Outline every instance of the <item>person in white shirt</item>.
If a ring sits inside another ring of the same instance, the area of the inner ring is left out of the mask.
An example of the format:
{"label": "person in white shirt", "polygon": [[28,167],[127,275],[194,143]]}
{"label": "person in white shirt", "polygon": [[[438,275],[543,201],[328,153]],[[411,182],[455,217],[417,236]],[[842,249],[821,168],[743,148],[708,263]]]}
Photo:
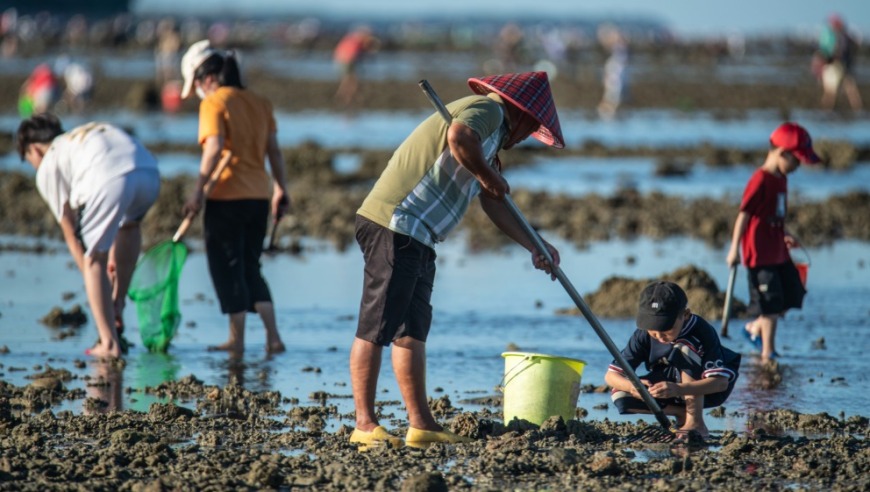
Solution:
{"label": "person in white shirt", "polygon": [[135,139],[121,129],[106,123],[91,122],[65,133],[58,118],[47,112],[22,120],[17,132],[17,148],[19,155],[36,169],[36,187],[60,225],[67,246],[83,276],[88,299],[100,339],[86,354],[101,358],[121,357],[118,331],[123,327],[123,312],[127,291],[141,247],[140,222],[159,194],[160,182],[156,159]]}

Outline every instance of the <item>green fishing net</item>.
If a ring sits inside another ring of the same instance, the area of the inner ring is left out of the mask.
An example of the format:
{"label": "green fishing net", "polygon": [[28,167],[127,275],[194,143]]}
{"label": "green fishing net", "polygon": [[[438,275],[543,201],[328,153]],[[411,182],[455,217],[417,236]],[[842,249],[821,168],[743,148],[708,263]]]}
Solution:
{"label": "green fishing net", "polygon": [[188,248],[182,243],[168,240],[158,244],[146,252],[137,264],[132,277],[128,296],[135,302],[140,334],[145,347],[151,352],[165,352],[177,330],[181,319],[179,305],[178,284],[182,268],[188,255]]}

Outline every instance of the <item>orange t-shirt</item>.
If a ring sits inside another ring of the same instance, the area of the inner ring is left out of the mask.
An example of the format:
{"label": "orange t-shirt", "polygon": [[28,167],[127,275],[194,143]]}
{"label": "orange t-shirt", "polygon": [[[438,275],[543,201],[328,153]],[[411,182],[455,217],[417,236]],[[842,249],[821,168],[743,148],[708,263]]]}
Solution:
{"label": "orange t-shirt", "polygon": [[220,200],[259,199],[270,199],[272,195],[272,182],[265,166],[266,149],[269,136],[277,131],[271,103],[266,99],[247,90],[230,87],[221,87],[201,101],[199,112],[199,143],[202,144],[209,136],[221,136],[224,140],[224,151],[230,151],[233,155],[232,159],[209,194],[207,199]]}
{"label": "orange t-shirt", "polygon": [[367,34],[358,32],[353,32],[344,36],[337,45],[334,51],[334,60],[340,63],[355,63],[368,48],[371,42],[371,36]]}

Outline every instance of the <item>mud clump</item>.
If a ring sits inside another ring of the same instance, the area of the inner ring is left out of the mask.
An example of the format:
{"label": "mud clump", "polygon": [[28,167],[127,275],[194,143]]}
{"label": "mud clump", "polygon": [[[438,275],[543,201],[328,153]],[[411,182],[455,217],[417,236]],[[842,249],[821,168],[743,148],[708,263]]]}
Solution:
{"label": "mud clump", "polygon": [[402,483],[401,492],[447,492],[449,489],[443,475],[439,472],[430,472],[411,476]]}
{"label": "mud clump", "polygon": [[76,304],[66,311],[59,307],[54,307],[44,316],[39,320],[48,327],[58,328],[66,326],[77,328],[87,323],[87,317],[80,305]]}
{"label": "mud clump", "polygon": [[[609,196],[592,195],[576,197],[518,190],[511,192],[514,200],[533,225],[547,234],[555,234],[581,247],[596,241],[645,237],[661,239],[677,236],[697,238],[714,246],[722,246],[729,241],[738,204],[728,199],[705,199],[689,200],[656,192],[644,195],[632,189],[622,189]],[[278,252],[296,254],[305,252],[299,241],[305,237],[327,240],[341,251],[353,244],[355,215],[375,178],[386,163],[386,158],[377,152],[363,151],[365,164],[355,175],[338,178],[334,172],[320,165],[310,166],[301,162],[309,158],[321,163],[329,159],[320,154],[335,155],[336,150],[325,150],[312,144],[304,144],[288,151],[288,168],[296,169],[301,175],[291,174],[290,189],[293,205],[293,213],[280,222],[276,234],[280,245],[288,238],[290,246]],[[806,246],[820,246],[841,239],[870,240],[870,192],[854,191],[819,202],[808,202],[797,197],[790,205],[788,221],[790,229]],[[16,172],[0,171],[0,233],[28,236],[60,237],[60,232],[49,210],[41,200],[31,178]],[[142,223],[145,249],[173,235],[182,219],[181,209],[194,180],[189,175],[162,179],[160,195]],[[461,224],[472,250],[487,250],[504,247],[510,241],[491,222],[478,205],[473,205]],[[186,238],[201,238],[201,221],[194,222]]]}
{"label": "mud clump", "polygon": [[[617,276],[607,278],[595,292],[587,294],[584,299],[592,311],[601,317],[614,318],[632,318],[636,315],[639,296],[645,286],[656,279],[674,282],[684,289],[688,298],[688,307],[695,313],[709,321],[721,317],[726,293],[720,291],[711,276],[705,271],[693,265],[687,265],[657,278],[634,279]],[[732,299],[732,316],[738,318],[746,315],[747,306],[738,299]],[[559,311],[564,314],[579,315],[579,309],[573,308]]]}

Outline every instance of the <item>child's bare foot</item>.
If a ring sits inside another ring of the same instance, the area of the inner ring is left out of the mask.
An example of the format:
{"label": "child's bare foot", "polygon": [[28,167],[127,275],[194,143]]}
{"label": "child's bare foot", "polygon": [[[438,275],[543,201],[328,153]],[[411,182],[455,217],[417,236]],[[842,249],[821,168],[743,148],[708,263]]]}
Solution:
{"label": "child's bare foot", "polygon": [[690,441],[694,438],[699,438],[705,440],[709,438],[709,431],[706,426],[702,425],[703,426],[695,426],[691,427],[687,426],[684,426],[680,428],[675,432],[678,438],[682,438],[686,440]]}
{"label": "child's bare foot", "polygon": [[749,322],[747,322],[744,327],[747,332],[753,337],[759,337],[760,335],[760,330],[756,325],[755,320]]}

